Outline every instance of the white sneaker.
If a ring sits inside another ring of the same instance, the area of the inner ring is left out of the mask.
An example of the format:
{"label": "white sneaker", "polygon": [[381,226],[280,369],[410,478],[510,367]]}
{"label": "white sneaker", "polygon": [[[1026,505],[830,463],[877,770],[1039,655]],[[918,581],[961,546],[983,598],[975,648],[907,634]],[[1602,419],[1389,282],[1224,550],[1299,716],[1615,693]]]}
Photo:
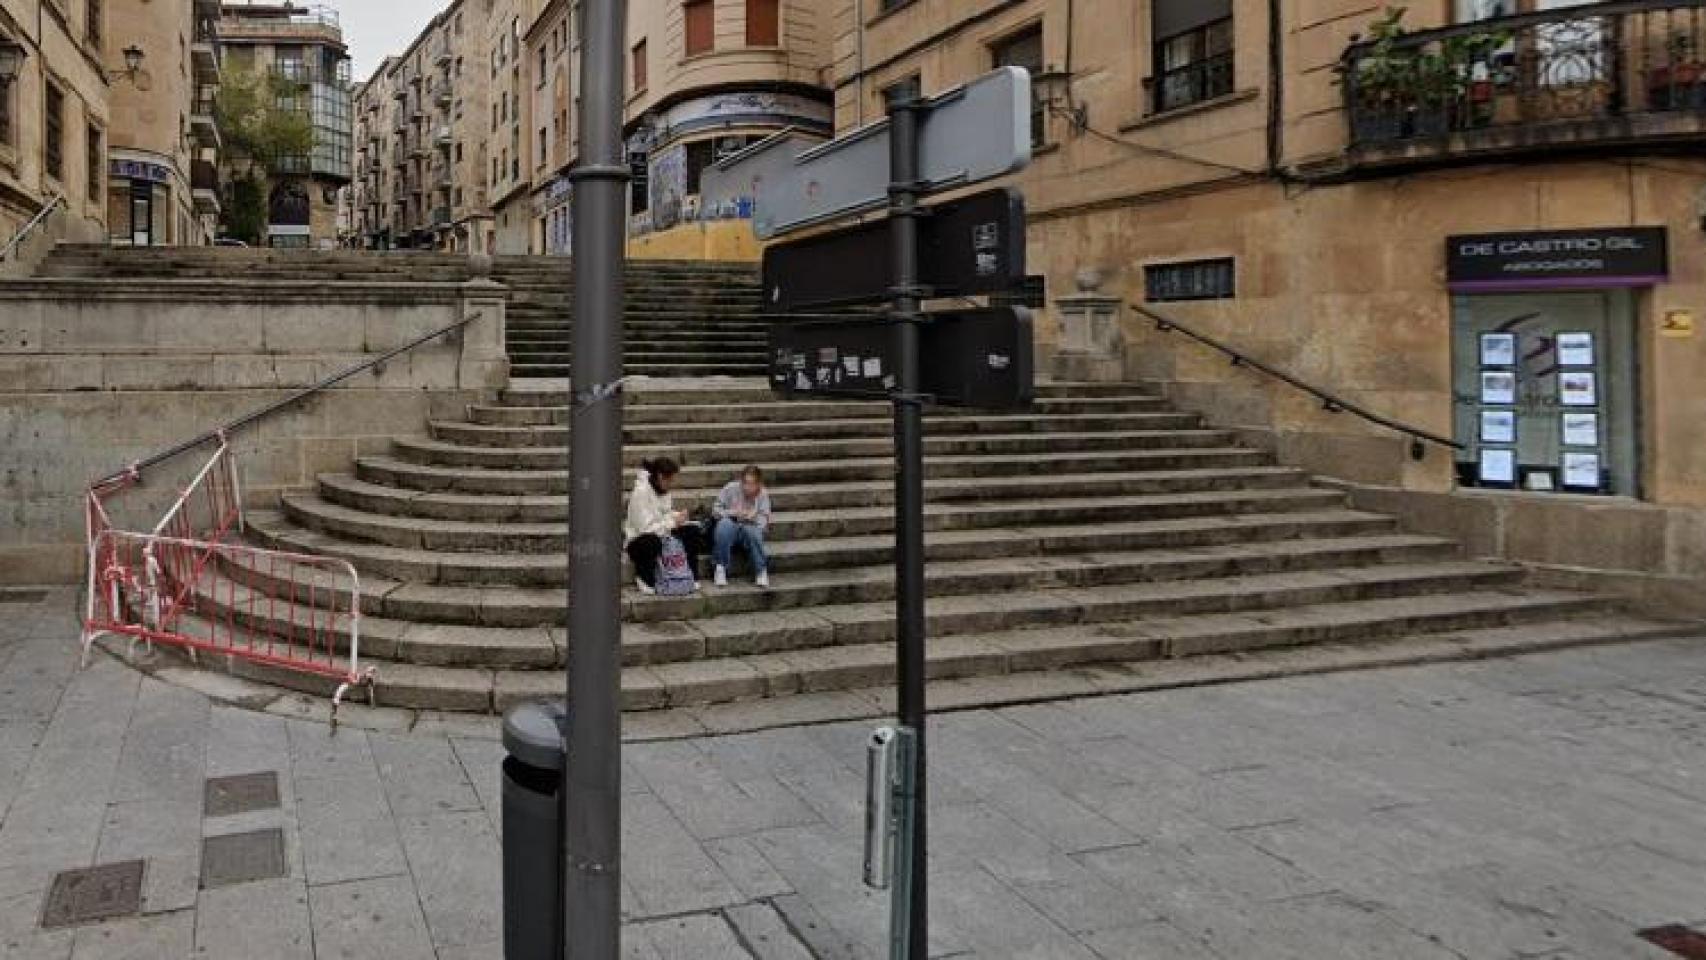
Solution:
{"label": "white sneaker", "polygon": [[657,593],[655,589],[640,579],[636,578],[636,584],[641,594],[647,596],[653,596]]}
{"label": "white sneaker", "polygon": [[768,571],[764,571],[757,574],[755,581],[757,587],[763,589],[769,589],[770,585]]}
{"label": "white sneaker", "polygon": [[715,567],[714,574],[714,585],[718,587],[726,587],[728,583],[726,568],[720,565]]}

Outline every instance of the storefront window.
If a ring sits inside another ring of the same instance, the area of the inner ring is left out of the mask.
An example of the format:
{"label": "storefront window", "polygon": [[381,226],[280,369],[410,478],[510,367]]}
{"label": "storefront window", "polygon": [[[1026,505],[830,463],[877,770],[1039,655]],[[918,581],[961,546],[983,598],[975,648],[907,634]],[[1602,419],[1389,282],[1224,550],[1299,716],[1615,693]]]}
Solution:
{"label": "storefront window", "polygon": [[1453,329],[1455,434],[1467,447],[1458,454],[1457,473],[1461,485],[1499,489],[1632,496],[1639,495],[1635,434],[1635,361],[1633,293],[1626,289],[1604,291],[1469,295],[1454,298]]}

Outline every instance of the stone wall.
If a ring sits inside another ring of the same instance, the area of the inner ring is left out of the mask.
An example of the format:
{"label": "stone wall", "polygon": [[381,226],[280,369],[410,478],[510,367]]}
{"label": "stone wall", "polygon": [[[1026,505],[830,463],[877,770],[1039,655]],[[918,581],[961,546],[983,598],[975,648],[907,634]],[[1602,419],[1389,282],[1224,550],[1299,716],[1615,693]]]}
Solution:
{"label": "stone wall", "polygon": [[[348,470],[356,454],[384,451],[392,437],[423,434],[430,418],[454,414],[466,404],[490,397],[506,383],[502,287],[488,282],[437,285],[256,283],[237,281],[55,281],[0,284],[0,539],[0,583],[73,581],[82,570],[82,497],[89,482],[468,316],[479,315],[459,336],[427,343],[234,437],[246,502],[253,508],[274,504],[282,492],[309,487],[320,472]],[[125,526],[150,526],[210,451],[203,449],[144,474],[144,485],[117,501],[116,519]]]}

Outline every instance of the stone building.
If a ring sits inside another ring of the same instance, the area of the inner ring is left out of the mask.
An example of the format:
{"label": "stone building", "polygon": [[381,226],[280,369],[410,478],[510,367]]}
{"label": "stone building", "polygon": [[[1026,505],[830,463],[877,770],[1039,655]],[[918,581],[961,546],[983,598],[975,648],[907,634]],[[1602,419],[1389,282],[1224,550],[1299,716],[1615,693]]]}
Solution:
{"label": "stone building", "polygon": [[540,0],[495,0],[487,24],[487,49],[490,86],[487,140],[488,195],[493,222],[489,230],[490,249],[497,254],[521,254],[538,252],[532,243],[531,189],[533,164],[529,138],[532,122],[531,73],[523,40],[543,4]]}
{"label": "stone building", "polygon": [[110,239],[114,245],[201,245],[215,238],[221,201],[218,168],[219,137],[213,101],[220,78],[219,0],[109,0],[106,15],[123,29],[106,31],[104,61],[123,64],[127,49],[143,54],[135,79],[116,77],[111,87],[108,144],[109,185],[106,218]]}
{"label": "stone building", "polygon": [[328,247],[337,245],[339,196],[353,174],[352,113],[349,58],[336,12],[330,7],[269,3],[224,3],[218,33],[224,52],[224,69],[232,71],[273,71],[301,85],[296,107],[309,115],[315,137],[309,156],[285,158],[271,175],[266,245],[278,247]]}
{"label": "stone building", "polygon": [[[1700,567],[1706,498],[1706,340],[1696,329],[1706,305],[1706,68],[1706,7],[1694,0],[1602,4],[1523,0],[1416,3],[1395,23],[1378,4],[1348,0],[1285,4],[1240,0],[859,0],[842,8],[833,85],[839,130],[880,117],[885,96],[909,84],[935,94],[1005,63],[1032,71],[1034,163],[1016,179],[1030,205],[1030,264],[1057,305],[1081,277],[1118,317],[1112,371],[1164,380],[1183,399],[1277,447],[1287,460],[1357,483],[1365,502],[1412,513],[1419,527],[1450,532],[1480,551],[1558,567],[1657,570],[1689,550]],[[1462,445],[1411,444],[1406,436],[1330,410],[1318,399],[1228,364],[1226,357],[1158,327],[1126,303],[1155,310],[1346,399]],[[1088,341],[1051,310],[1038,319],[1039,340],[1070,371],[1086,369]]]}
{"label": "stone building", "polygon": [[487,146],[486,20],[491,0],[457,0],[438,14],[400,55],[387,58],[356,93],[358,189],[363,199],[361,242],[371,248],[430,248],[455,251],[485,252],[488,238],[489,213],[483,159]]}
{"label": "stone building", "polygon": [[95,240],[106,236],[106,139],[108,134],[110,84],[124,82],[124,64],[107,61],[107,36],[116,27],[101,3],[67,0],[0,0],[0,251],[51,203],[55,207],[19,246],[31,248],[11,251],[11,259],[22,259],[55,239]]}

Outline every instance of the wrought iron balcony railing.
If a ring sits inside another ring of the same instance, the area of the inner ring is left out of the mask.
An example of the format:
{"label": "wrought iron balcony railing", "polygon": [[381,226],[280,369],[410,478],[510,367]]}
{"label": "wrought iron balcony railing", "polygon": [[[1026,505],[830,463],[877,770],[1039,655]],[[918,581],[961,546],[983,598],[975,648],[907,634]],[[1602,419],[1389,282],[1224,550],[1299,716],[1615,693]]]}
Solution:
{"label": "wrought iron balcony railing", "polygon": [[1354,152],[1377,155],[1475,152],[1698,137],[1706,133],[1706,0],[1614,0],[1408,33],[1394,18],[1376,26],[1375,38],[1349,47],[1340,67]]}

